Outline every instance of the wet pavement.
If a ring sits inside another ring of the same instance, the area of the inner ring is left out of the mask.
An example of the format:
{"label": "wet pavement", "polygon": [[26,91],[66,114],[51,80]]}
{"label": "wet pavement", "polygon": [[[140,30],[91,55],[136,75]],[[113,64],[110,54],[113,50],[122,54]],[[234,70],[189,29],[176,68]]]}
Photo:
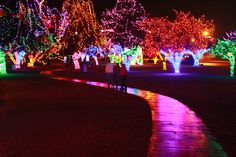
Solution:
{"label": "wet pavement", "polygon": [[[227,157],[221,146],[211,134],[200,118],[197,117],[195,113],[186,106],[180,102],[172,98],[148,91],[134,88],[128,88],[127,93],[139,96],[145,99],[149,104],[151,109],[152,115],[153,126],[152,131],[152,135],[150,139],[149,149],[147,157]],[[101,87],[108,88],[106,83],[82,80],[75,78],[63,77],[54,75],[52,71],[43,71],[41,74],[45,75],[51,78],[58,80],[67,81],[86,84]]]}

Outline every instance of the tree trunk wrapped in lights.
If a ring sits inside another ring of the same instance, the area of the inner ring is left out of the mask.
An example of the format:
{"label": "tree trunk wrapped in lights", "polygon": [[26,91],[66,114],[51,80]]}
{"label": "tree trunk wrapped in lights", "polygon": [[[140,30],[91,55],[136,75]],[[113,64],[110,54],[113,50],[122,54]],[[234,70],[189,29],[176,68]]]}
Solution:
{"label": "tree trunk wrapped in lights", "polygon": [[161,50],[162,54],[166,56],[168,59],[173,58],[177,58],[170,60],[175,68],[175,72],[178,73],[179,71],[179,65],[182,59],[184,53],[188,53],[192,55],[195,60],[195,65],[198,66],[200,57],[208,50],[210,43],[214,42],[213,33],[214,35],[215,27],[212,21],[206,20],[204,16],[200,17],[201,18],[196,18],[189,13],[191,12],[185,13],[182,11],[179,12],[175,11],[176,15],[176,19],[170,21],[166,18],[163,17],[159,18],[152,18],[145,20],[141,24],[140,22],[140,27],[146,32],[145,39],[141,44],[145,51],[147,55],[151,57],[155,57],[157,52]]}
{"label": "tree trunk wrapped in lights", "polygon": [[173,51],[169,49],[167,52],[162,50],[160,50],[160,53],[164,55],[172,64],[176,74],[180,73],[180,64],[183,59],[183,57],[186,52],[186,50],[175,52],[171,52]]}
{"label": "tree trunk wrapped in lights", "polygon": [[4,52],[0,49],[0,75],[5,75],[7,73],[6,70],[6,63],[5,56]]}
{"label": "tree trunk wrapped in lights", "polygon": [[13,55],[9,50],[7,53],[7,54],[10,58],[13,63],[14,64],[12,69],[14,70],[22,68],[21,67],[21,62],[23,59],[26,53],[25,51],[21,50],[19,51],[15,51]]}
{"label": "tree trunk wrapped in lights", "polygon": [[166,61],[166,57],[164,56],[163,58],[163,56],[160,52],[156,52],[156,55],[153,59],[154,64],[157,64],[157,61],[160,59],[162,62],[163,66],[163,70],[166,71],[167,69]]}
{"label": "tree trunk wrapped in lights", "polygon": [[130,48],[125,48],[122,52],[122,61],[126,66],[127,70],[129,70],[131,65],[143,65],[143,56],[142,49],[139,45],[137,46],[136,46],[132,48],[128,49]]}
{"label": "tree trunk wrapped in lights", "polygon": [[231,40],[221,40],[219,38],[216,44],[212,49],[212,53],[218,57],[222,58],[223,59],[227,59],[229,61],[230,65],[230,76],[234,76],[235,61],[236,55],[236,42]]}

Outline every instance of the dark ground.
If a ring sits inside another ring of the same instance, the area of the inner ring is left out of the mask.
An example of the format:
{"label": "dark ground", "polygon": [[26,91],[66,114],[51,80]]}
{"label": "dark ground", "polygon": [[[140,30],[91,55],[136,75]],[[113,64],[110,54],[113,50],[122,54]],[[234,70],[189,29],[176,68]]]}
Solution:
{"label": "dark ground", "polygon": [[[10,156],[44,156],[72,156],[80,151],[84,153],[82,156],[102,156],[106,155],[115,156],[145,156],[148,148],[148,142],[150,134],[150,113],[144,101],[137,97],[126,95],[116,91],[59,81],[53,80],[40,76],[36,73],[33,74],[13,75],[7,78],[0,78],[1,110],[0,115],[0,151]],[[225,66],[215,67],[207,67],[205,66],[195,67],[184,65],[181,70],[182,74],[178,75],[173,74],[170,65],[167,72],[163,72],[160,65],[146,65],[142,67],[132,67],[128,75],[128,86],[135,87],[152,91],[175,98],[191,108],[204,122],[230,157],[235,156],[236,152],[236,100],[235,96],[236,82],[236,78],[228,77],[229,67]],[[69,69],[55,73],[58,75],[68,76],[97,81],[106,82],[106,78],[104,74],[104,65],[90,68],[88,73],[83,73]],[[69,150],[68,147],[73,148],[66,152],[62,150]],[[7,141],[14,141],[12,144]],[[54,144],[55,139],[58,143]],[[37,155],[36,149],[39,151]]]}
{"label": "dark ground", "polygon": [[[211,131],[213,135],[217,138],[217,140],[223,147],[227,154],[231,157],[236,156],[236,100],[235,96],[236,84],[236,79],[228,76],[229,74],[229,66],[208,67],[206,66],[195,67],[183,65],[181,70],[181,74],[177,75],[173,74],[171,65],[165,73],[161,69],[161,65],[147,65],[142,67],[132,67],[128,75],[128,86],[148,90],[172,97],[180,101],[197,113],[197,114],[203,121]],[[104,74],[104,66],[90,68],[88,73],[82,73],[71,70],[57,73],[59,75],[78,77],[77,78],[97,81],[106,82],[106,78]]]}
{"label": "dark ground", "polygon": [[124,94],[116,91],[68,82],[54,80],[41,76],[37,73],[31,73],[27,70],[18,74],[11,74],[6,77],[0,79],[0,157],[95,157],[103,157],[107,156],[118,157],[128,157],[132,156],[139,157],[145,157],[148,150],[149,141],[151,130],[151,120],[150,109],[144,100],[138,97]]}

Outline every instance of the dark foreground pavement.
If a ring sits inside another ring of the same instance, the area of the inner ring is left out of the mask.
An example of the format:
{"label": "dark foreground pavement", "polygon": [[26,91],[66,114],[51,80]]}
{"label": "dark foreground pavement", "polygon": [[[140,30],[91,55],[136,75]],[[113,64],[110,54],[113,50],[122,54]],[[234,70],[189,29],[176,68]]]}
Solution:
{"label": "dark foreground pavement", "polygon": [[94,87],[67,82],[53,80],[37,74],[28,74],[14,75],[12,74],[5,78],[0,78],[0,153],[0,157],[96,157],[103,157],[107,156],[118,157],[130,157],[128,156],[142,157],[146,156],[148,149],[151,130],[151,120],[150,109],[144,100],[135,96],[132,96],[111,90],[101,89]]}
{"label": "dark foreground pavement", "polygon": [[[236,155],[236,101],[235,95],[236,83],[236,79],[228,76],[229,74],[229,66],[202,66],[198,67],[186,66],[182,66],[181,74],[177,75],[173,74],[171,65],[168,66],[168,71],[163,72],[160,65],[155,66],[151,65],[147,65],[142,67],[132,67],[128,75],[128,86],[148,90],[172,97],[182,102],[195,112],[203,121],[210,130],[217,140],[223,147],[229,157],[232,157]],[[106,82],[106,77],[104,74],[104,66],[90,68],[88,73],[83,73],[71,70],[58,73],[56,75],[60,75],[89,80],[92,80],[102,82]]]}

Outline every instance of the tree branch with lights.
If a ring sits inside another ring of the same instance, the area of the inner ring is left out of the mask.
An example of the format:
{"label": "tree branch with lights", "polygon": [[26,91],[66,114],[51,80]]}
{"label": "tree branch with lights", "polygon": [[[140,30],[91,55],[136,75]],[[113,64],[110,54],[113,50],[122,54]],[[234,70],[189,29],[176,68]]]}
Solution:
{"label": "tree branch with lights", "polygon": [[101,32],[100,27],[96,17],[96,15],[94,11],[93,2],[90,0],[65,0],[63,4],[63,10],[66,10],[68,13],[69,21],[69,25],[67,31],[66,29],[65,38],[65,45],[69,50],[71,54],[75,51],[84,51],[91,44],[98,46],[101,44],[101,38],[100,40]]}

